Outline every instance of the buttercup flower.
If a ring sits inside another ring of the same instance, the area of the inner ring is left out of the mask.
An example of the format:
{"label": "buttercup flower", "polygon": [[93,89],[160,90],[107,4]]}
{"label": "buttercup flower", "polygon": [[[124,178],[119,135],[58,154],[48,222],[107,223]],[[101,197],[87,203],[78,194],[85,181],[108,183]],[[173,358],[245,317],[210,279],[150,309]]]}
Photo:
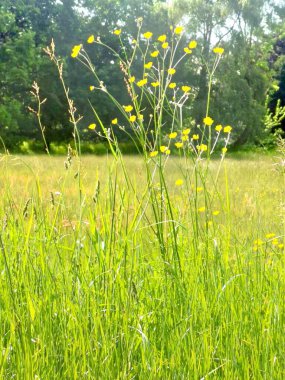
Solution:
{"label": "buttercup flower", "polygon": [[199,135],[197,134],[193,134],[192,139],[193,140],[199,140]]}
{"label": "buttercup flower", "polygon": [[167,43],[169,42],[165,42],[161,45],[163,49],[167,49],[169,44]]}
{"label": "buttercup flower", "polygon": [[177,137],[177,132],[173,132],[171,133],[167,136],[171,139],[173,139]]}
{"label": "buttercup flower", "polygon": [[129,82],[132,83],[135,81],[135,76],[131,76],[129,79]]}
{"label": "buttercup flower", "polygon": [[190,49],[195,49],[197,46],[197,41],[193,40],[191,41],[190,42],[188,46]]}
{"label": "buttercup flower", "polygon": [[158,155],[158,151],[153,151],[151,152],[150,152],[149,156],[152,157],[156,157]]}
{"label": "buttercup flower", "polygon": [[174,29],[174,33],[178,35],[179,35],[183,32],[184,28],[182,26],[178,26]]}
{"label": "buttercup flower", "polygon": [[177,83],[173,82],[169,84],[169,88],[174,89],[176,86],[176,84]]}
{"label": "buttercup flower", "polygon": [[224,48],[220,47],[215,47],[213,50],[213,51],[215,54],[219,54],[222,55],[224,51]]}
{"label": "buttercup flower", "polygon": [[94,35],[90,35],[87,40],[88,43],[90,44],[94,42],[94,39],[95,41]]}
{"label": "buttercup flower", "polygon": [[131,123],[132,122],[135,122],[136,120],[136,116],[135,115],[131,115],[129,119]]}
{"label": "buttercup flower", "polygon": [[203,151],[207,151],[208,148],[207,145],[203,144],[199,145],[197,145],[197,150],[203,152]]}
{"label": "buttercup flower", "polygon": [[143,79],[137,82],[137,86],[140,87],[145,86],[143,85],[147,84],[147,80],[148,81],[146,77],[145,79]]}
{"label": "buttercup flower", "polygon": [[160,150],[163,154],[167,149],[167,147],[165,146],[160,146]]}
{"label": "buttercup flower", "polygon": [[175,74],[176,70],[177,69],[171,68],[168,69],[168,74],[172,75]]}
{"label": "buttercup flower", "polygon": [[176,142],[175,145],[177,149],[178,147],[178,149],[182,147],[183,147],[183,143],[181,142]]}
{"label": "buttercup flower", "polygon": [[149,39],[153,36],[153,33],[148,31],[149,32],[145,32],[143,35],[144,38]]}
{"label": "buttercup flower", "polygon": [[185,85],[181,87],[182,91],[184,91],[186,93],[190,91],[192,89],[190,88],[192,87],[188,86]]}
{"label": "buttercup flower", "polygon": [[183,180],[182,179],[178,179],[175,181],[175,185],[178,186],[182,186],[183,184]]}
{"label": "buttercup flower", "polygon": [[154,51],[150,54],[152,58],[153,57],[157,57],[159,55],[159,51],[157,50],[155,51]]}
{"label": "buttercup flower", "polygon": [[219,215],[220,211],[216,210],[211,213],[215,216]]}
{"label": "buttercup flower", "polygon": [[97,124],[93,123],[89,125],[88,128],[88,129],[93,130],[95,130],[96,126],[96,125]]}
{"label": "buttercup flower", "polygon": [[184,51],[186,54],[191,54],[192,52],[192,50],[187,47],[186,48],[185,46]]}
{"label": "buttercup flower", "polygon": [[184,129],[182,132],[183,135],[189,135],[190,131],[190,128],[186,128],[188,129]]}
{"label": "buttercup flower", "polygon": [[91,85],[90,87],[89,85],[89,90],[92,91],[95,89],[95,86]]}
{"label": "buttercup flower", "polygon": [[225,154],[227,152],[227,148],[225,147],[222,148],[222,153]]}
{"label": "buttercup flower", "polygon": [[206,208],[204,207],[200,207],[199,209],[198,207],[198,212],[202,213],[205,212]]}
{"label": "buttercup flower", "polygon": [[127,112],[131,112],[133,110],[133,106],[131,105],[126,105],[128,106],[123,106],[124,110]]}
{"label": "buttercup flower", "polygon": [[118,119],[116,118],[115,118],[110,122],[114,125],[116,125],[118,123]]}
{"label": "buttercup flower", "polygon": [[74,58],[76,58],[78,55],[82,47],[82,44],[78,45],[75,45],[72,49],[71,57]]}
{"label": "buttercup flower", "polygon": [[118,37],[121,33],[121,29],[117,29],[113,31],[113,34],[117,35]]}
{"label": "buttercup flower", "polygon": [[210,126],[212,125],[214,121],[211,117],[208,116],[204,118],[203,121],[205,125]]}
{"label": "buttercup flower", "polygon": [[154,87],[156,87],[160,85],[160,82],[158,81],[154,82],[151,82],[151,85]]}
{"label": "buttercup flower", "polygon": [[216,131],[219,132],[223,129],[222,125],[217,125],[215,128]]}
{"label": "buttercup flower", "polygon": [[226,133],[230,133],[232,131],[232,127],[228,125],[229,126],[225,126],[224,128],[224,132]]}
{"label": "buttercup flower", "polygon": [[164,33],[163,35],[160,35],[157,40],[160,42],[165,42],[167,37]]}
{"label": "buttercup flower", "polygon": [[153,63],[154,62],[149,62],[144,65],[144,66],[146,69],[150,69],[152,67]]}
{"label": "buttercup flower", "polygon": [[167,149],[165,152],[166,155],[170,155],[171,152],[170,149]]}
{"label": "buttercup flower", "polygon": [[188,135],[183,135],[181,138],[182,141],[187,141],[189,139]]}

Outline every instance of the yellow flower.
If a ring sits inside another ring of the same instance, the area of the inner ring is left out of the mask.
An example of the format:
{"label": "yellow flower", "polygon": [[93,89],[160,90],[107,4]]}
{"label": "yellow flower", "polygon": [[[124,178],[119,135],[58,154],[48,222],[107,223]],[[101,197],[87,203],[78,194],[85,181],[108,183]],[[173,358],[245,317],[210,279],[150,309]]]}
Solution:
{"label": "yellow flower", "polygon": [[91,130],[95,130],[96,126],[96,125],[94,122],[93,124],[91,124],[87,127]]}
{"label": "yellow flower", "polygon": [[187,141],[189,139],[188,135],[183,135],[181,138],[182,141]]}
{"label": "yellow flower", "polygon": [[95,89],[95,86],[91,85],[90,87],[89,85],[89,90],[92,91]]}
{"label": "yellow flower", "polygon": [[134,44],[138,43],[137,42],[137,40],[136,39],[132,39],[131,43]]}
{"label": "yellow flower", "polygon": [[129,119],[131,123],[132,122],[135,122],[136,120],[136,116],[135,115],[131,115]]}
{"label": "yellow flower", "polygon": [[278,248],[281,249],[284,247],[284,244],[280,243],[282,244],[278,244]]}
{"label": "yellow flower", "polygon": [[208,116],[204,118],[203,121],[205,125],[210,126],[212,125],[214,121],[211,117]]}
{"label": "yellow flower", "polygon": [[178,147],[178,149],[182,147],[183,147],[183,143],[181,142],[176,142],[175,145],[177,149]]}
{"label": "yellow flower", "polygon": [[193,140],[199,140],[199,135],[197,134],[193,134],[192,139]]}
{"label": "yellow flower", "polygon": [[160,42],[165,42],[167,37],[164,33],[163,35],[160,35],[157,40]]}
{"label": "yellow flower", "polygon": [[188,129],[184,129],[182,132],[183,135],[189,135],[190,131],[190,128],[186,128]]}
{"label": "yellow flower", "polygon": [[205,212],[206,208],[204,207],[200,207],[199,209],[198,207],[198,212],[202,213]]}
{"label": "yellow flower", "polygon": [[274,237],[275,237],[275,233],[269,233],[265,235],[266,239],[270,239]]}
{"label": "yellow flower", "polygon": [[154,82],[151,82],[151,85],[154,87],[156,87],[160,85],[160,82],[158,81]]}
{"label": "yellow flower", "polygon": [[126,105],[128,106],[123,106],[124,110],[127,112],[131,112],[133,110],[133,106],[131,105]]}
{"label": "yellow flower", "polygon": [[78,45],[73,46],[71,56],[72,58],[76,58],[78,55],[82,47],[82,44]]}
{"label": "yellow flower", "polygon": [[169,42],[166,42],[162,43],[161,47],[164,49],[167,49],[169,44],[167,43]]}
{"label": "yellow flower", "polygon": [[168,69],[168,74],[172,75],[175,74],[176,70],[177,69],[171,68]]}
{"label": "yellow flower", "polygon": [[219,132],[223,129],[222,125],[217,125],[215,128],[216,131]]}
{"label": "yellow flower", "polygon": [[203,187],[198,187],[197,186],[196,191],[199,192],[203,191]]}
{"label": "yellow flower", "polygon": [[115,29],[113,32],[113,34],[117,35],[118,37],[121,33],[121,29]]}
{"label": "yellow flower", "polygon": [[149,62],[143,66],[147,69],[150,69],[152,67],[153,63],[154,62]]}
{"label": "yellow flower", "polygon": [[153,36],[153,33],[148,31],[149,32],[145,32],[143,35],[144,38],[149,39]]}
{"label": "yellow flower", "polygon": [[275,237],[272,241],[273,246],[274,245],[278,245],[279,243],[278,239],[276,238]]}
{"label": "yellow flower", "polygon": [[129,79],[129,82],[132,83],[135,81],[135,76],[131,76]]}
{"label": "yellow flower", "polygon": [[169,84],[169,88],[174,89],[176,87],[176,83],[173,82]]}
{"label": "yellow flower", "polygon": [[182,26],[178,26],[174,29],[174,33],[178,35],[179,35],[183,32],[184,28]]}
{"label": "yellow flower", "polygon": [[229,126],[225,126],[224,128],[224,132],[226,133],[230,133],[232,129],[232,127],[228,125]]}
{"label": "yellow flower", "polygon": [[167,136],[171,139],[173,139],[177,137],[177,132],[173,132],[171,133]]}
{"label": "yellow flower", "polygon": [[155,51],[154,51],[150,54],[152,58],[153,57],[157,57],[159,55],[159,51],[157,50]]}
{"label": "yellow flower", "polygon": [[167,147],[165,146],[160,146],[160,150],[163,154],[167,149]]}
{"label": "yellow flower", "polygon": [[188,47],[191,49],[195,49],[197,46],[197,41],[193,40],[191,42],[190,40]]}
{"label": "yellow flower", "polygon": [[223,54],[224,50],[224,48],[220,47],[215,47],[213,50],[214,53],[217,54],[221,54],[219,55]]}
{"label": "yellow flower", "polygon": [[186,93],[190,91],[192,89],[190,88],[192,87],[188,86],[185,85],[181,87],[182,91],[184,91]]}
{"label": "yellow flower", "polygon": [[147,84],[147,80],[148,81],[146,77],[145,79],[143,79],[137,82],[137,86],[140,87],[145,86],[143,85]]}
{"label": "yellow flower", "polygon": [[178,186],[182,186],[183,184],[183,180],[182,179],[178,179],[175,181],[175,185]]}
{"label": "yellow flower", "polygon": [[114,125],[116,125],[118,123],[118,119],[117,118],[113,118],[115,119],[112,119],[111,123]]}
{"label": "yellow flower", "polygon": [[138,120],[143,121],[144,119],[143,115],[141,114],[136,115],[138,116]]}
{"label": "yellow flower", "polygon": [[191,54],[192,53],[192,49],[191,51],[187,46],[186,48],[185,46],[184,51],[186,54]]}
{"label": "yellow flower", "polygon": [[167,149],[165,152],[166,155],[170,155],[171,152],[170,149]]}
{"label": "yellow flower", "polygon": [[90,44],[94,42],[94,39],[95,41],[94,35],[90,35],[87,40],[88,43]]}
{"label": "yellow flower", "polygon": [[227,151],[227,147],[223,147],[222,149],[222,153],[225,154]]}
{"label": "yellow flower", "polygon": [[152,157],[156,157],[158,155],[158,151],[153,151],[151,152],[150,152],[149,156]]}
{"label": "yellow flower", "polygon": [[215,216],[219,215],[220,211],[216,210],[211,213]]}
{"label": "yellow flower", "polygon": [[254,245],[259,246],[260,246],[264,243],[263,242],[261,239],[256,239],[254,242]]}
{"label": "yellow flower", "polygon": [[197,150],[203,152],[203,151],[207,151],[208,148],[207,145],[203,144],[199,145],[197,145]]}

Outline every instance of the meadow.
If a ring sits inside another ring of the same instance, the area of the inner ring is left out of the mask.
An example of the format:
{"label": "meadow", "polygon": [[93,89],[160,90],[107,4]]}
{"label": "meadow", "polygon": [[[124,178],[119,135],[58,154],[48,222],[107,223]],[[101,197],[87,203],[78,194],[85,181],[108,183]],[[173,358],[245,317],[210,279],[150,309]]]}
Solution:
{"label": "meadow", "polygon": [[[198,177],[194,182],[178,181],[186,170],[180,157],[169,157],[164,168],[164,184],[158,173],[153,176],[151,192],[144,160],[137,156],[124,157],[124,162],[111,157],[82,156],[76,157],[21,156],[0,155],[0,209],[1,295],[0,329],[1,335],[0,379],[285,379],[284,348],[284,172],[278,154],[250,154],[240,156],[231,155],[224,160],[217,181],[200,182]],[[213,179],[221,163],[220,159],[212,159],[207,177]]]}

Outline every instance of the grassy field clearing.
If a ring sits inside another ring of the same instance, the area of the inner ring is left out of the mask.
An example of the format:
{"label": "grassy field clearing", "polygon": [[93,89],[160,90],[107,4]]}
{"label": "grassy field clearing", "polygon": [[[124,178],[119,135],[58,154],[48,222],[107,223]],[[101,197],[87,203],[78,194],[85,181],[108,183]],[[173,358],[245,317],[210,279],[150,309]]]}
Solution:
{"label": "grassy field clearing", "polygon": [[[216,182],[176,185],[176,180],[182,178],[181,161],[170,156],[166,170],[173,220],[169,219],[165,193],[159,189],[159,177],[154,180],[154,194],[157,186],[157,208],[153,208],[147,191],[144,164],[138,157],[125,157],[125,169],[112,158],[83,156],[79,177],[77,159],[73,157],[71,167],[66,171],[63,157],[0,157],[0,193],[1,311],[0,318],[1,340],[0,378],[9,379],[285,379],[284,342],[284,176],[274,165],[276,161],[273,156],[251,155],[246,159],[227,158]],[[210,172],[214,178],[220,160],[211,162]],[[161,227],[157,228],[154,212],[160,212]],[[124,169],[129,173],[128,181],[124,175]]]}

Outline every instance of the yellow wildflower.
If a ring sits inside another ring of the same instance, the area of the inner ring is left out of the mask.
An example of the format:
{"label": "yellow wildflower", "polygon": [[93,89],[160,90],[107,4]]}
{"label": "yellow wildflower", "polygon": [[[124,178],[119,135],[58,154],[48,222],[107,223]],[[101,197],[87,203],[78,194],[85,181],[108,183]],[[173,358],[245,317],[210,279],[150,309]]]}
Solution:
{"label": "yellow wildflower", "polygon": [[215,47],[213,50],[213,51],[215,54],[219,54],[222,55],[224,51],[224,48],[220,47]]}
{"label": "yellow wildflower", "polygon": [[118,119],[117,118],[113,118],[115,119],[112,119],[111,123],[114,125],[116,125],[118,123]]}
{"label": "yellow wildflower", "polygon": [[151,85],[154,87],[156,87],[160,85],[160,82],[158,81],[154,82],[151,82]]}
{"label": "yellow wildflower", "polygon": [[164,33],[163,35],[160,35],[157,40],[160,42],[165,42],[167,37]]}
{"label": "yellow wildflower", "polygon": [[226,133],[230,133],[232,129],[232,127],[228,125],[229,126],[225,126],[224,128],[224,132]]}
{"label": "yellow wildflower", "polygon": [[137,116],[139,121],[140,120],[143,121],[144,119],[143,115],[139,113]]}
{"label": "yellow wildflower", "polygon": [[196,191],[199,192],[203,191],[203,187],[198,187],[197,186]]}
{"label": "yellow wildflower", "polygon": [[169,42],[165,42],[160,46],[164,49],[167,49],[169,44],[167,43]]}
{"label": "yellow wildflower", "polygon": [[189,135],[190,131],[190,128],[186,128],[188,129],[184,129],[182,132],[183,135]]}
{"label": "yellow wildflower", "polygon": [[169,84],[169,88],[174,89],[176,86],[176,84],[177,83],[173,82]]}
{"label": "yellow wildflower", "polygon": [[177,137],[177,132],[173,132],[171,133],[167,136],[171,139],[173,139]]}
{"label": "yellow wildflower", "polygon": [[227,151],[227,147],[223,147],[222,149],[222,153],[225,154]]}
{"label": "yellow wildflower", "polygon": [[215,129],[218,133],[219,132],[223,129],[222,124],[221,126],[220,124],[216,126]]}
{"label": "yellow wildflower", "polygon": [[148,31],[149,32],[145,32],[143,35],[144,38],[146,39],[150,39],[153,35],[153,33]]}
{"label": "yellow wildflower", "polygon": [[193,140],[199,140],[199,135],[197,134],[193,134],[192,139]]}
{"label": "yellow wildflower", "polygon": [[206,208],[204,206],[199,208],[198,207],[198,212],[202,213],[205,212]]}
{"label": "yellow wildflower", "polygon": [[115,29],[113,32],[113,34],[117,35],[118,37],[121,33],[121,29]]}
{"label": "yellow wildflower", "polygon": [[280,249],[284,248],[284,244],[280,243],[279,245],[278,243],[278,248]]}
{"label": "yellow wildflower", "polygon": [[158,56],[159,55],[159,51],[157,50],[155,51],[154,51],[150,54],[152,58],[153,56],[154,58]]}
{"label": "yellow wildflower", "polygon": [[153,64],[153,62],[149,62],[147,63],[143,66],[147,69],[151,69],[151,68]]}
{"label": "yellow wildflower", "polygon": [[94,122],[92,125],[91,123],[88,127],[88,129],[93,130],[95,130],[96,126],[96,125]]}
{"label": "yellow wildflower", "polygon": [[189,139],[188,135],[183,135],[181,138],[182,141],[187,141]]}
{"label": "yellow wildflower", "polygon": [[90,35],[87,40],[88,43],[90,44],[94,42],[94,39],[95,41],[94,35]]}
{"label": "yellow wildflower", "polygon": [[135,81],[135,76],[131,76],[129,79],[129,82],[132,83]]}
{"label": "yellow wildflower", "polygon": [[167,149],[167,147],[165,146],[160,146],[160,150],[163,154]]}
{"label": "yellow wildflower", "polygon": [[197,145],[197,150],[203,152],[203,151],[207,151],[208,148],[207,145],[203,144],[199,145]]}
{"label": "yellow wildflower", "polygon": [[274,245],[278,245],[279,243],[278,239],[276,238],[275,237],[272,241],[273,246]]}
{"label": "yellow wildflower", "polygon": [[188,47],[191,49],[195,49],[197,46],[197,41],[193,40],[191,42],[190,40]]}
{"label": "yellow wildflower", "polygon": [[220,211],[216,210],[212,212],[213,216],[215,216],[219,215]]}
{"label": "yellow wildflower", "polygon": [[276,236],[275,233],[269,233],[265,235],[266,239],[270,239]]}
{"label": "yellow wildflower", "polygon": [[73,46],[71,56],[72,58],[76,58],[78,55],[82,47],[82,44],[78,45]]}
{"label": "yellow wildflower", "polygon": [[149,155],[151,156],[149,157],[156,157],[158,155],[158,151],[153,151],[152,152],[151,151]]}
{"label": "yellow wildflower", "polygon": [[190,88],[192,87],[188,86],[185,85],[181,87],[182,91],[184,91],[186,93],[190,91],[192,89]]}
{"label": "yellow wildflower", "polygon": [[260,246],[264,243],[263,242],[261,239],[258,239],[254,240],[254,245],[259,246]]}
{"label": "yellow wildflower", "polygon": [[175,181],[175,185],[178,186],[182,186],[183,184],[183,180],[182,179],[178,179]]}
{"label": "yellow wildflower", "polygon": [[210,126],[212,125],[214,121],[211,117],[208,116],[204,118],[203,121],[205,125]]}
{"label": "yellow wildflower", "polygon": [[186,54],[191,54],[192,52],[192,50],[187,47],[186,48],[185,46],[184,51]]}
{"label": "yellow wildflower", "polygon": [[168,74],[172,75],[175,74],[176,70],[177,69],[171,68],[168,69]]}
{"label": "yellow wildflower", "polygon": [[127,112],[131,112],[133,110],[133,106],[131,105],[126,105],[128,106],[123,106],[124,110]]}
{"label": "yellow wildflower", "polygon": [[178,147],[178,149],[182,147],[183,147],[183,143],[181,142],[176,142],[175,145],[177,149]]}
{"label": "yellow wildflower", "polygon": [[179,35],[183,32],[184,28],[182,26],[178,26],[174,29],[174,33],[178,35]]}
{"label": "yellow wildflower", "polygon": [[135,122],[136,120],[136,116],[135,115],[131,115],[129,119],[131,123],[132,122]]}
{"label": "yellow wildflower", "polygon": [[170,149],[167,149],[165,152],[166,155],[170,155],[171,152]]}
{"label": "yellow wildflower", "polygon": [[137,82],[137,86],[140,87],[145,86],[143,85],[147,84],[147,80],[148,81],[146,77],[145,79],[143,79]]}
{"label": "yellow wildflower", "polygon": [[90,87],[89,85],[89,90],[92,91],[95,89],[95,86],[91,85]]}

